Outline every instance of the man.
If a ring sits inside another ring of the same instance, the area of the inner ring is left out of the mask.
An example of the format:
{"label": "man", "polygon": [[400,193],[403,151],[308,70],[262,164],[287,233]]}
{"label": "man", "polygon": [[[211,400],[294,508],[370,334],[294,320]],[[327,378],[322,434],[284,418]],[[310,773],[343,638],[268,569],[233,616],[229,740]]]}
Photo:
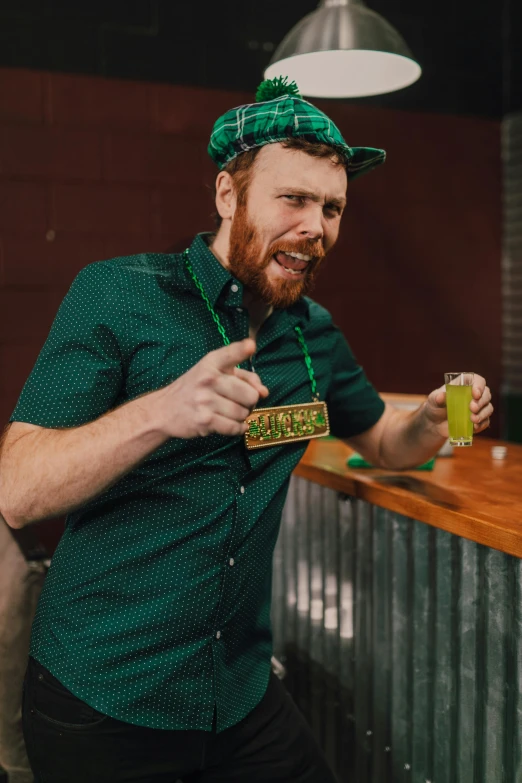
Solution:
{"label": "man", "polygon": [[[334,124],[281,80],[262,84],[257,103],[231,110],[216,122],[208,150],[220,169],[216,182],[216,204],[220,225],[216,235],[198,235],[187,252],[178,256],[150,254],[90,264],[75,279],[11,419],[0,465],[0,507],[10,526],[21,527],[46,517],[68,513],[67,527],[51,565],[35,621],[25,691],[24,719],[29,755],[37,778],[50,783],[100,781],[227,781],[328,783],[335,780],[305,722],[271,671],[270,607],[271,559],[289,479],[315,429],[325,425],[377,465],[398,469],[422,463],[438,451],[448,434],[443,388],[435,391],[417,412],[406,413],[388,408],[367,380],[326,310],[304,296],[337,238],[349,179],[384,162],[384,151],[349,147]],[[477,432],[488,426],[492,408],[484,379],[476,375],[470,412]],[[253,408],[272,409],[249,419]],[[292,404],[304,412],[298,421]]]}
{"label": "man", "polygon": [[[0,766],[6,773],[5,783],[32,783],[34,779],[27,756],[22,730],[21,711],[22,684],[27,663],[31,625],[46,573],[46,553],[36,540],[31,529],[14,531],[8,527],[0,513]],[[4,780],[0,770],[0,781]]]}

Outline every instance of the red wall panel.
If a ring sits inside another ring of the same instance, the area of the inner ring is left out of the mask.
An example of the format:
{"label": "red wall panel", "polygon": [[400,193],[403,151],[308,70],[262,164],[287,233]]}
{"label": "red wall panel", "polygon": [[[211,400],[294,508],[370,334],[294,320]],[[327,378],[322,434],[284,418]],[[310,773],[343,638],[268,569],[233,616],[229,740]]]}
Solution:
{"label": "red wall panel", "polygon": [[101,235],[110,235],[114,233],[131,234],[148,234],[150,222],[150,192],[148,188],[137,185],[124,186],[101,182],[96,184],[58,184],[54,186],[52,206],[53,226],[57,232],[63,231],[94,236]]}
{"label": "red wall panel", "polygon": [[3,178],[0,182],[0,236],[33,234],[44,235],[48,226],[49,185],[33,182],[22,182],[10,180]]}
{"label": "red wall panel", "polygon": [[56,289],[64,295],[78,272],[85,266],[90,263],[104,257],[106,252],[104,239],[88,235],[80,239],[75,233],[57,232],[50,231],[48,240],[45,236],[7,236],[3,243],[3,286],[10,290],[16,287],[33,286],[43,289]]}
{"label": "red wall panel", "polygon": [[120,128],[133,132],[150,129],[152,122],[152,91],[148,84],[127,81],[107,80],[64,74],[53,74],[52,79],[46,79],[47,91],[46,111],[51,123],[57,126],[88,128],[115,129]]}
{"label": "red wall panel", "polygon": [[45,76],[39,72],[23,70],[0,69],[0,121],[2,125],[9,124],[42,124],[44,115],[44,92],[43,87]]}
{"label": "red wall panel", "polygon": [[100,179],[101,171],[101,145],[100,136],[97,131],[89,131],[44,127],[7,127],[0,128],[0,164],[5,175],[13,178],[44,179],[53,181],[61,179],[87,181]]}

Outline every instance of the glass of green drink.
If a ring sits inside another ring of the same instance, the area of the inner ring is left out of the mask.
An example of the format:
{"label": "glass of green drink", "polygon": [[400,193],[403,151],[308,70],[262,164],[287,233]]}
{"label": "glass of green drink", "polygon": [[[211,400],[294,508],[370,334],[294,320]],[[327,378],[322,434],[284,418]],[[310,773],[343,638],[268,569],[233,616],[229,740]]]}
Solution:
{"label": "glass of green drink", "polygon": [[445,373],[446,402],[450,442],[451,446],[471,446],[473,442],[473,422],[471,418],[470,404],[472,400],[472,390],[474,373],[468,372]]}

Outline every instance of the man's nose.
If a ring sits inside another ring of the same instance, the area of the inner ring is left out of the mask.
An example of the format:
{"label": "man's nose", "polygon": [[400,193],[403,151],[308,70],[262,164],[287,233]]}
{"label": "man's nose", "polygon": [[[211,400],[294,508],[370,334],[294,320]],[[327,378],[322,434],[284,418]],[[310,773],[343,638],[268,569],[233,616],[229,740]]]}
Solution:
{"label": "man's nose", "polygon": [[307,210],[305,215],[302,216],[301,224],[298,229],[299,234],[313,240],[319,240],[323,238],[324,233],[322,207],[318,207],[318,205],[314,205],[314,207]]}

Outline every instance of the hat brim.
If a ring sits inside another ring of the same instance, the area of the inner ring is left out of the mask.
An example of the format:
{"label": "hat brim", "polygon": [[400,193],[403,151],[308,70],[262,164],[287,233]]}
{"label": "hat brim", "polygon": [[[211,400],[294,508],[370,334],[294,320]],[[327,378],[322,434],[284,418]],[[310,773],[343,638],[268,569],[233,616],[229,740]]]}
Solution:
{"label": "hat brim", "polygon": [[351,154],[347,163],[348,180],[350,181],[363,174],[370,171],[385,162],[386,158],[386,154],[385,150],[366,147],[350,147]]}

